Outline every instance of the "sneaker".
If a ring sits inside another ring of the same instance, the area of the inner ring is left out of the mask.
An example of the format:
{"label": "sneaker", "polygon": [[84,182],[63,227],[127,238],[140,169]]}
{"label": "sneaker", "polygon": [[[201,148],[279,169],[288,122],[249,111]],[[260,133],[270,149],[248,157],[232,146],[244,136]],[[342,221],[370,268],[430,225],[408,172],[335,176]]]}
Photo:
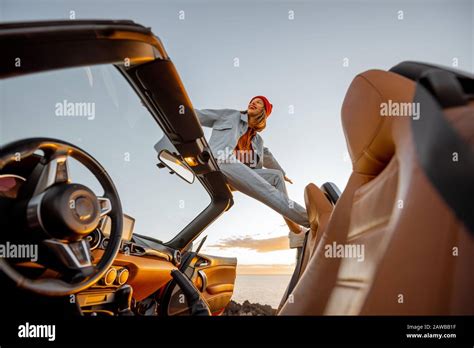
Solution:
{"label": "sneaker", "polygon": [[306,235],[310,228],[305,228],[303,226],[301,232],[297,233],[290,231],[288,236],[289,238],[289,243],[291,249],[296,248],[303,247]]}

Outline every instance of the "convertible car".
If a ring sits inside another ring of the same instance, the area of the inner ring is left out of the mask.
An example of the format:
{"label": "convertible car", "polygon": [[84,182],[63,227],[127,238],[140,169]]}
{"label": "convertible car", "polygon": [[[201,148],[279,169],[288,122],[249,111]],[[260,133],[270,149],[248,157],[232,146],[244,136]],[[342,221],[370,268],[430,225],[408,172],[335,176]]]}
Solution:
{"label": "convertible car", "polygon": [[[173,64],[160,41],[149,29],[130,21],[77,20],[0,24],[0,107],[0,284],[6,303],[2,312],[12,316],[124,316],[221,315],[232,297],[238,260],[200,253],[205,238],[196,243],[205,228],[233,205],[232,192],[210,151],[188,95]],[[387,71],[371,70],[358,75],[349,88],[342,109],[342,122],[354,170],[342,194],[334,184],[308,185],[304,194],[311,225],[301,256],[279,309],[279,315],[372,314],[474,314],[474,233],[473,190],[474,80],[471,74],[421,63],[404,62]],[[418,117],[396,113],[381,116],[381,104],[421,106]],[[363,249],[363,260],[328,252],[328,247],[350,251],[352,246]]]}

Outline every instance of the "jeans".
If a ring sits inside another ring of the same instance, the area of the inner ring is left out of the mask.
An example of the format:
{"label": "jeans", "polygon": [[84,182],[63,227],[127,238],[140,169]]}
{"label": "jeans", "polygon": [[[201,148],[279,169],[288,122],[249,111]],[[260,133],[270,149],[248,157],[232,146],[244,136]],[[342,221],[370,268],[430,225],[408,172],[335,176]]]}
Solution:
{"label": "jeans", "polygon": [[280,170],[272,169],[252,169],[240,162],[231,163],[220,163],[219,166],[221,170],[227,178],[229,184],[235,189],[261,202],[280,214],[298,224],[309,228],[310,226],[306,209],[297,203],[289,199],[286,188],[283,174]]}

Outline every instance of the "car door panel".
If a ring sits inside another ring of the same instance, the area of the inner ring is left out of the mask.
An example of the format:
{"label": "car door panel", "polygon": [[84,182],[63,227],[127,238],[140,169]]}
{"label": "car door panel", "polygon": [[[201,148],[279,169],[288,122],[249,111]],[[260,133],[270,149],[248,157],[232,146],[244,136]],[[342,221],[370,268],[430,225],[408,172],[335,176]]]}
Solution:
{"label": "car door panel", "polygon": [[[224,257],[193,253],[183,256],[184,261],[182,265],[181,270],[194,284],[208,304],[212,314],[217,315],[221,314],[230,301],[233,294],[236,275],[237,259]],[[189,315],[189,308],[186,299],[177,285],[173,282],[171,282],[163,298],[164,307],[163,308],[165,315]]]}
{"label": "car door panel", "polygon": [[192,279],[204,298],[208,303],[212,313],[215,314],[223,311],[231,299],[233,294],[236,275],[237,258],[220,257],[202,254],[198,254],[190,265],[194,270]]}

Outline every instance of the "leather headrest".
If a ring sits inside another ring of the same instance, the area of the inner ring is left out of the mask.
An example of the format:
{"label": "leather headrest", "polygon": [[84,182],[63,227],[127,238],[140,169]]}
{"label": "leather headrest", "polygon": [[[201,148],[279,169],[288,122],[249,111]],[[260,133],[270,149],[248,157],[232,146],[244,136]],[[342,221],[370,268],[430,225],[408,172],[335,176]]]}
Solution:
{"label": "leather headrest", "polygon": [[386,111],[394,111],[392,107],[398,104],[399,108],[404,103],[412,103],[415,89],[415,82],[395,73],[379,70],[370,70],[356,76],[352,82],[346,94],[341,111],[343,127],[349,152],[353,165],[353,171],[363,174],[376,175],[385,168],[395,152],[395,147],[392,132],[392,122],[407,122],[410,117],[404,116],[383,116]]}

